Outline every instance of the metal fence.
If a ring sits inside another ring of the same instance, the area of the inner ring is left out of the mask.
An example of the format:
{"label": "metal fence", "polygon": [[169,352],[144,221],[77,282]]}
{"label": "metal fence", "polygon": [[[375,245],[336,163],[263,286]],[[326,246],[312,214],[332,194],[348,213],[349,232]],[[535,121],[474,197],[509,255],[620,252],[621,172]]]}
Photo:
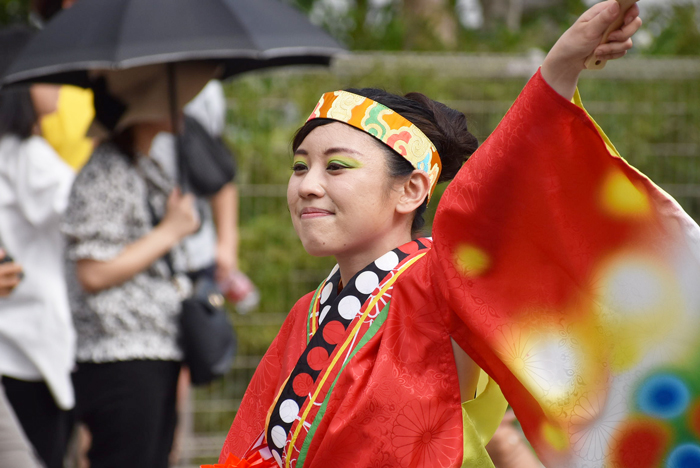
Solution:
{"label": "metal fence", "polygon": [[[229,85],[230,109],[228,133],[239,153],[242,245],[241,254],[243,265],[264,292],[261,310],[246,316],[231,313],[240,340],[239,353],[229,375],[208,387],[194,390],[183,419],[185,436],[182,440],[179,467],[194,466],[215,460],[248,383],[266,347],[270,342],[296,299],[316,286],[326,273],[329,260],[307,261],[295,237],[286,212],[286,158],[278,154],[287,152],[294,126],[300,124],[321,93],[337,87],[386,85],[391,90],[406,91],[417,89],[465,113],[475,134],[482,142],[494,128],[542,59],[541,53],[528,56],[492,56],[366,53],[349,55],[337,60],[329,71],[301,70],[262,73],[247,77]],[[629,58],[608,64],[602,72],[584,72],[580,86],[586,107],[606,131],[625,158],[673,195],[697,221],[700,217],[700,59],[653,59]],[[274,163],[274,158],[284,159],[284,164]],[[282,173],[282,177],[268,173],[276,170]]]}

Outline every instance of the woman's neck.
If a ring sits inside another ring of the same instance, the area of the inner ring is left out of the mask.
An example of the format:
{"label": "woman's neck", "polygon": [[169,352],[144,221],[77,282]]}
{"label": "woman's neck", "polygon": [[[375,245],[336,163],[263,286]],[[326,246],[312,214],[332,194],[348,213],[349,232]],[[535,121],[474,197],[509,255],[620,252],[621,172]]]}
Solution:
{"label": "woman's neck", "polygon": [[359,252],[343,254],[335,256],[341,275],[342,284],[347,285],[352,277],[372,262],[388,252],[412,240],[410,231],[400,230],[392,235],[387,235],[375,242],[372,242],[369,247]]}
{"label": "woman's neck", "polygon": [[152,143],[157,134],[164,131],[169,131],[170,127],[162,123],[156,122],[146,122],[135,125],[133,128],[133,143],[134,149],[138,154],[145,155],[149,155]]}

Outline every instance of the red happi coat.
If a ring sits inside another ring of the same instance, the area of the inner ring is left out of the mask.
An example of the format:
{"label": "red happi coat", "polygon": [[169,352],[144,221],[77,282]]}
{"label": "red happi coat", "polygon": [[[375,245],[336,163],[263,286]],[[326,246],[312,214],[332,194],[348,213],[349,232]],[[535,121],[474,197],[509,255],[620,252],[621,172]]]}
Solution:
{"label": "red happi coat", "polygon": [[[497,382],[546,467],[625,467],[691,466],[700,459],[700,383],[696,371],[700,356],[695,340],[700,330],[700,297],[692,283],[700,276],[700,230],[673,200],[621,159],[582,108],[562,98],[536,73],[493,134],[465,165],[443,195],[434,221],[434,245],[395,280],[385,320],[356,348],[315,417],[303,429],[303,448],[294,452],[288,466],[312,468],[375,467],[430,467],[491,466],[462,407],[451,337]],[[307,345],[312,292],[298,300],[255,373],[221,452],[223,462],[231,453],[242,458],[263,432],[270,409]],[[504,409],[495,401],[495,412]]]}

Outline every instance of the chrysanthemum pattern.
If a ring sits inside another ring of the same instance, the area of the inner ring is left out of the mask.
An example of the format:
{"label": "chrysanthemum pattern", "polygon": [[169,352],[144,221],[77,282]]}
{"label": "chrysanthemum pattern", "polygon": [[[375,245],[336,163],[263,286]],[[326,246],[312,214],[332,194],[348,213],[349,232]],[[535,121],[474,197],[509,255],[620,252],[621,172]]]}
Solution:
{"label": "chrysanthemum pattern", "polygon": [[392,443],[396,456],[401,462],[401,466],[409,468],[428,468],[447,467],[451,465],[453,451],[460,451],[461,437],[456,437],[455,427],[461,427],[461,416],[432,400],[413,400],[399,413],[392,430]]}
{"label": "chrysanthemum pattern", "polygon": [[573,349],[566,345],[556,333],[547,334],[546,330],[525,330],[514,325],[502,327],[500,335],[496,336],[494,346],[503,361],[518,378],[533,394],[555,406],[559,405],[561,397],[566,397],[574,388],[576,380],[576,364],[577,358]]}
{"label": "chrysanthemum pattern", "polygon": [[615,441],[615,434],[619,426],[626,418],[628,414],[623,394],[616,390],[596,392],[588,392],[578,400],[572,412],[571,423],[569,430],[573,451],[579,455],[581,459],[598,463],[603,462],[610,453],[610,449]]}

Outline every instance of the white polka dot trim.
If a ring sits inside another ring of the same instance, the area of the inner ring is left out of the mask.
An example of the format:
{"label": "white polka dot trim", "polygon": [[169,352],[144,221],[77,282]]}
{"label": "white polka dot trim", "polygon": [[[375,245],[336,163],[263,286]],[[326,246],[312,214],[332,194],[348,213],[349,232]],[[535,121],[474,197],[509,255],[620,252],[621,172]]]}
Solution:
{"label": "white polka dot trim", "polygon": [[322,304],[326,302],[328,299],[331,293],[333,286],[334,285],[330,282],[326,284],[321,293],[321,297],[320,300]]}
{"label": "white polka dot trim", "polygon": [[339,268],[339,266],[337,263],[331,271],[327,278],[327,280],[330,280]]}
{"label": "white polka dot trim", "polygon": [[363,294],[369,294],[375,290],[379,283],[379,279],[375,272],[369,271],[365,271],[358,276],[355,282],[355,285],[358,291]]}
{"label": "white polka dot trim", "polygon": [[390,251],[375,261],[375,265],[380,269],[384,271],[390,271],[398,265],[399,261],[398,255],[394,252]]}
{"label": "white polka dot trim", "polygon": [[331,307],[329,304],[322,309],[319,319],[319,324],[323,323],[324,320],[331,308]]}
{"label": "white polka dot trim", "polygon": [[285,429],[278,425],[273,427],[271,431],[272,441],[275,446],[281,449],[284,447],[287,437]]}
{"label": "white polka dot trim", "polygon": [[271,451],[273,456],[273,457],[278,465],[281,467],[283,466],[283,462],[280,455],[277,451],[273,450]]}
{"label": "white polka dot trim", "polygon": [[354,296],[346,296],[339,302],[338,307],[338,311],[341,316],[347,320],[351,320],[360,312],[361,304],[358,298]]}
{"label": "white polka dot trim", "polygon": [[289,399],[282,402],[279,410],[280,418],[286,423],[292,423],[296,418],[299,412],[299,405],[293,400]]}

